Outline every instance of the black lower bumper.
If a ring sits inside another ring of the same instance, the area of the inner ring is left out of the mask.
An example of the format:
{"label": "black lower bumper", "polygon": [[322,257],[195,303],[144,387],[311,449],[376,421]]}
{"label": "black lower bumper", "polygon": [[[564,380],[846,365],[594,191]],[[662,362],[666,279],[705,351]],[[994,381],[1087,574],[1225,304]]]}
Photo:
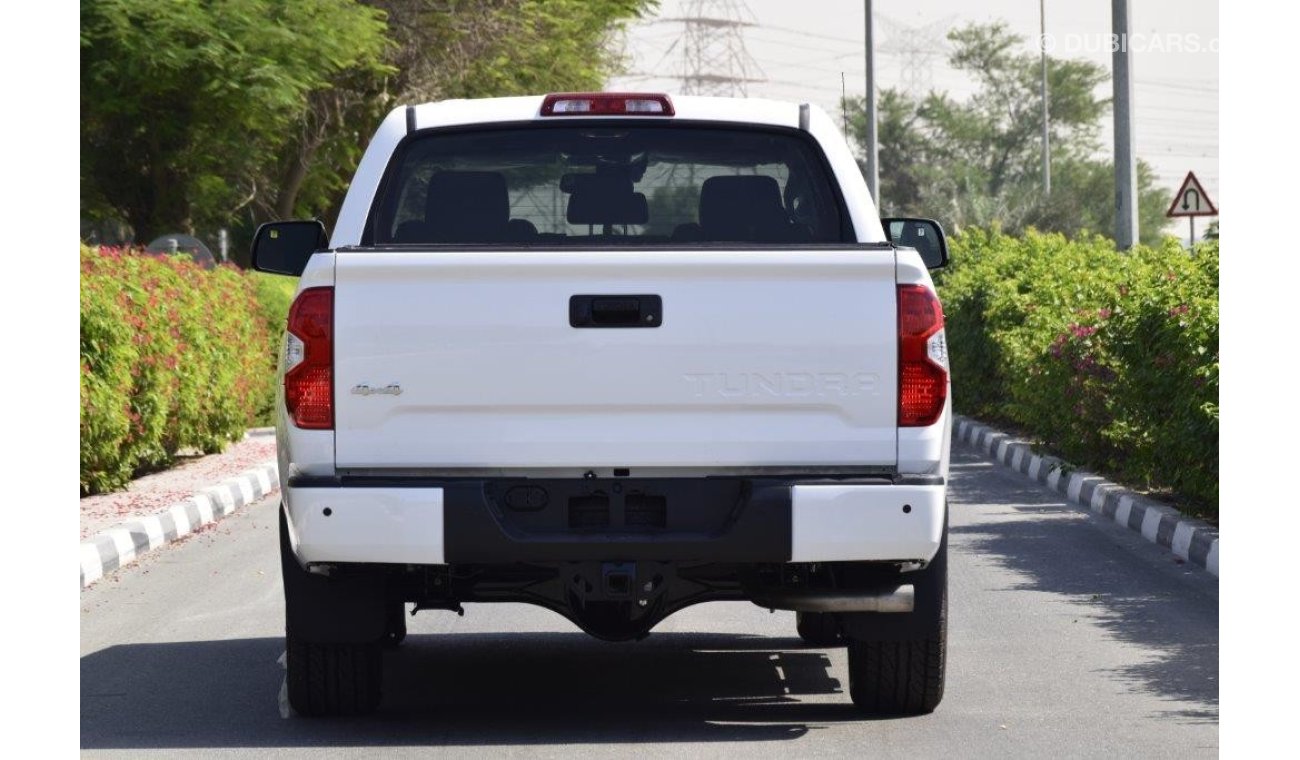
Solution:
{"label": "black lower bumper", "polygon": [[634,480],[500,480],[460,484],[444,491],[444,527],[448,563],[472,563],[613,560],[748,562],[781,562],[789,559],[791,551],[791,485],[788,481],[723,478],[638,479]]}

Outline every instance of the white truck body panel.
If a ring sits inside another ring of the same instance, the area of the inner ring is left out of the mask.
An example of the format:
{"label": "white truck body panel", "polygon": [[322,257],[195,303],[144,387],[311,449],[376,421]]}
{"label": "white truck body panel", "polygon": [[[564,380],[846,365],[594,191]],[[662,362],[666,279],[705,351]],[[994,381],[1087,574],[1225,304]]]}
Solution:
{"label": "white truck body panel", "polygon": [[805,562],[896,560],[910,559],[928,561],[933,558],[941,539],[945,520],[945,490],[943,486],[914,486],[902,485],[885,488],[844,485],[797,485],[792,488],[792,562]]}
{"label": "white truck body panel", "polygon": [[[819,466],[893,467],[897,458],[894,257],[890,250],[818,250],[733,250],[344,252],[336,254],[336,452],[338,468],[698,467]],[[655,294],[663,297],[663,324],[653,329],[573,329],[567,318],[572,294]],[[354,386],[385,387],[399,384],[401,395],[352,393]]]}
{"label": "white truck body panel", "polygon": [[313,489],[299,491],[289,508],[292,541],[297,555],[313,562],[372,562],[381,556],[386,563],[439,564],[444,563],[443,514],[443,488],[397,488],[335,489]]}

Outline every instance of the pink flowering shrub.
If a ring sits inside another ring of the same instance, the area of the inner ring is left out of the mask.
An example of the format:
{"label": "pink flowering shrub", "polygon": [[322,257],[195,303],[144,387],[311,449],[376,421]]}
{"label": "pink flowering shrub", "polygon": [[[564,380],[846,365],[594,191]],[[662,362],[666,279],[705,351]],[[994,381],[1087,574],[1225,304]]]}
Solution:
{"label": "pink flowering shrub", "polygon": [[1031,232],[1019,239],[984,230],[971,230],[953,238],[953,265],[939,277],[953,368],[953,396],[958,412],[1023,428],[1069,460],[1135,484],[1173,491],[1206,513],[1218,511],[1218,241],[1187,251],[1171,239],[1159,247],[1140,247],[1122,254],[1101,236],[1074,240]]}
{"label": "pink flowering shrub", "polygon": [[236,438],[270,405],[273,394],[274,350],[252,277],[229,265],[207,271],[184,258],[155,256],[125,250],[81,247],[81,489],[83,494],[121,488],[135,473],[168,464],[182,448],[214,453]]}

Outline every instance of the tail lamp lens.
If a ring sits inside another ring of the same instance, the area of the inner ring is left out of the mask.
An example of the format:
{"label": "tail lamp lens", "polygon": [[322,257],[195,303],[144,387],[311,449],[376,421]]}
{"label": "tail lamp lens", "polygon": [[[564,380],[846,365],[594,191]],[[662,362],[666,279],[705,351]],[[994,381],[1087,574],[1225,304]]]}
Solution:
{"label": "tail lamp lens", "polygon": [[289,336],[286,351],[286,371],[284,379],[286,408],[296,427],[307,429],[334,429],[333,392],[333,314],[334,294],[332,286],[305,289],[295,300],[290,310],[288,321]]}
{"label": "tail lamp lens", "polygon": [[934,424],[941,416],[947,399],[948,367],[942,308],[937,296],[926,286],[913,284],[904,284],[897,287],[899,346],[899,402],[898,415],[900,427],[922,427]]}

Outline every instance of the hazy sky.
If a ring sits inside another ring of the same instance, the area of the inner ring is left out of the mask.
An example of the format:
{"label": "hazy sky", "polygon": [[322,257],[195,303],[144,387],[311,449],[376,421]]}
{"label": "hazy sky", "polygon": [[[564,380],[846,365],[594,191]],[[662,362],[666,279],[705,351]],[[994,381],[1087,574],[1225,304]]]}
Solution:
{"label": "hazy sky", "polygon": [[[1155,168],[1171,195],[1188,170],[1194,170],[1217,205],[1221,202],[1218,192],[1218,4],[1207,0],[1131,0],[1134,40],[1137,154]],[[758,68],[747,86],[750,96],[815,101],[829,112],[837,115],[843,71],[850,96],[864,93],[863,0],[731,0],[736,7],[747,8],[754,25],[743,29],[745,47]],[[880,87],[902,87],[905,56],[890,50],[905,40],[922,40],[930,36],[943,46],[946,30],[967,22],[1002,20],[1026,38],[1026,50],[1038,52],[1039,0],[986,0],[976,3],[953,0],[876,0],[877,76]],[[680,41],[683,25],[670,19],[683,17],[692,0],[661,0],[658,17],[635,25],[628,34],[629,75],[610,81],[609,88],[678,90],[684,58]],[[1056,43],[1055,55],[1093,59],[1109,68],[1111,57],[1105,36],[1111,32],[1111,3],[1106,0],[1046,0],[1047,31]],[[927,65],[918,60],[912,69],[927,74],[933,87],[960,96],[973,89],[964,76],[948,68],[942,51]],[[1111,130],[1109,117],[1101,138],[1109,149]],[[900,28],[923,28],[921,33],[901,34]],[[1110,97],[1109,81],[1099,93]]]}

